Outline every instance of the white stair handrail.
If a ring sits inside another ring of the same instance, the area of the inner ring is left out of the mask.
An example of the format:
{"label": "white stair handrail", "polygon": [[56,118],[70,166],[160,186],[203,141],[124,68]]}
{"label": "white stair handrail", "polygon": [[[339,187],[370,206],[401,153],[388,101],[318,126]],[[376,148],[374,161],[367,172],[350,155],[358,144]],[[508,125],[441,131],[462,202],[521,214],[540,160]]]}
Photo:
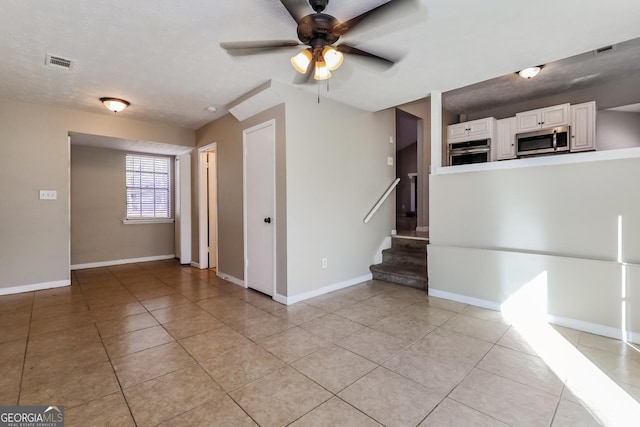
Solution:
{"label": "white stair handrail", "polygon": [[373,216],[384,202],[390,194],[396,187],[400,181],[400,178],[396,178],[391,184],[387,190],[373,207],[364,219],[364,224],[368,223]]}

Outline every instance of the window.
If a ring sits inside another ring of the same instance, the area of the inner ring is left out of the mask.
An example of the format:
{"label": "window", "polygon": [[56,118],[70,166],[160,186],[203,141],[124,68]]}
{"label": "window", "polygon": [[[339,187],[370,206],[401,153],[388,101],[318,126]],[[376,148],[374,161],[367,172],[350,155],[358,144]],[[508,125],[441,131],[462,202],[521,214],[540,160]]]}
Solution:
{"label": "window", "polygon": [[167,219],[171,218],[171,191],[170,158],[157,156],[126,154],[126,161],[127,220]]}

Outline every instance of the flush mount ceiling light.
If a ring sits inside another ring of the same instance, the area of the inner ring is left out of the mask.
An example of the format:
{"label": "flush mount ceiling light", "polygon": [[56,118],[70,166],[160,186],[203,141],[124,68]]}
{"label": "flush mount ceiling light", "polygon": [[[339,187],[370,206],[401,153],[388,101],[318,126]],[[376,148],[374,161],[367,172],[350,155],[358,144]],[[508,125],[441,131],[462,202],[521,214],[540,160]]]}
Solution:
{"label": "flush mount ceiling light", "polygon": [[120,112],[127,108],[131,104],[127,101],[122,99],[117,98],[105,97],[100,99],[104,106],[115,113]]}
{"label": "flush mount ceiling light", "polygon": [[524,69],[519,72],[518,73],[521,77],[526,79],[530,79],[534,77],[541,71],[542,67],[543,66],[534,66],[536,67],[532,67]]}

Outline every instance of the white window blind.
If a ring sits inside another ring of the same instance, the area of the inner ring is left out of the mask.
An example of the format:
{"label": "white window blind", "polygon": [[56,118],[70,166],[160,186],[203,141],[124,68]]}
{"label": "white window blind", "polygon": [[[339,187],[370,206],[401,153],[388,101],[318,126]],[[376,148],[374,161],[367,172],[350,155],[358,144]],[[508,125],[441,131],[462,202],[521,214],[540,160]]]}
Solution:
{"label": "white window blind", "polygon": [[171,203],[170,199],[171,191],[170,166],[170,158],[145,155],[126,154],[126,180],[127,202],[127,219],[152,219],[161,218],[165,219],[171,217]]}

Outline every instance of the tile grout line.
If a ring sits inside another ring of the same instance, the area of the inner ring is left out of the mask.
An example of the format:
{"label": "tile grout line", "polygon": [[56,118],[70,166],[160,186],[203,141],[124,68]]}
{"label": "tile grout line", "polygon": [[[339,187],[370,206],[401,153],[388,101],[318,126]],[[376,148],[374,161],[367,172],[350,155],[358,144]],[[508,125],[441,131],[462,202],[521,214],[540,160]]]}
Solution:
{"label": "tile grout line", "polygon": [[[119,389],[121,395],[126,405],[132,420],[133,420],[134,425],[138,425],[133,413],[132,409],[126,396],[124,392],[124,388],[122,386],[120,379],[117,374],[111,356],[107,350],[102,335],[96,325],[96,329],[100,338],[103,347],[106,354],[114,376],[117,382]],[[124,286],[119,277],[116,276],[116,278],[121,285]],[[108,270],[113,274],[110,269]]]}
{"label": "tile grout line", "polygon": [[25,345],[23,356],[22,370],[21,371],[20,380],[16,405],[20,405],[20,400],[22,396],[22,385],[24,380],[24,376],[26,364],[27,354],[29,346],[31,331],[31,324],[33,316],[33,312],[35,304],[35,291],[32,294],[31,308],[30,312]]}

